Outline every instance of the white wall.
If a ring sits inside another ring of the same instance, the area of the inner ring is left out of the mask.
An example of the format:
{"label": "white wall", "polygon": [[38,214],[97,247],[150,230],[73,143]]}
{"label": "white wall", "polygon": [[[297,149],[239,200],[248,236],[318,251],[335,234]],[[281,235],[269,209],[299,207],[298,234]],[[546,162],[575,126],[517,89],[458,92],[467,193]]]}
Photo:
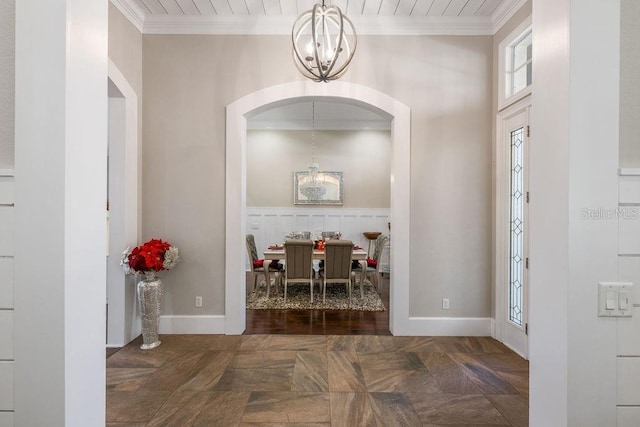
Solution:
{"label": "white wall", "polygon": [[0,58],[3,58],[0,62],[0,169],[13,168],[14,160],[14,74],[15,58],[14,54],[15,12],[15,0],[5,0],[0,3]]}
{"label": "white wall", "polygon": [[[391,135],[389,131],[315,131],[315,159],[320,165],[322,171],[343,171],[344,183],[344,208],[388,208],[390,192],[390,169]],[[290,131],[250,130],[247,134],[247,207],[284,207],[293,206],[293,176],[295,171],[305,171],[307,164],[311,162],[311,131]]]}
{"label": "white wall", "polygon": [[20,0],[16,5],[15,199],[14,327],[15,381],[15,426],[49,425],[88,426],[104,425],[105,416],[105,235],[107,124],[107,2],[100,0]]}
{"label": "white wall", "polygon": [[617,279],[617,221],[588,220],[580,216],[583,208],[617,208],[619,77],[619,2],[592,0],[538,0],[533,3],[533,94],[531,116],[530,173],[530,298],[530,426],[600,426],[616,424],[616,354],[615,323],[596,316],[597,282]]}

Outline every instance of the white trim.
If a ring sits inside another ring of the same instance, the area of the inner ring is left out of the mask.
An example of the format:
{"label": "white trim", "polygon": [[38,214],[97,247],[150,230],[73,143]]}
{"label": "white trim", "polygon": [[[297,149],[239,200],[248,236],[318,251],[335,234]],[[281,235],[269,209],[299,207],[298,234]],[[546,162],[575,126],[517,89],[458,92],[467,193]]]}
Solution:
{"label": "white trim", "polygon": [[404,332],[408,335],[419,336],[491,336],[492,322],[492,318],[459,318],[437,317],[411,317],[409,320],[409,329]]}
{"label": "white trim", "polygon": [[15,172],[14,169],[0,169],[0,176],[5,177],[11,177],[15,176]]}
{"label": "white trim", "polygon": [[513,0],[509,2],[505,0],[499,5],[493,13],[491,17],[493,24],[493,34],[496,34],[518,11],[522,7],[526,4],[528,0]]}
{"label": "white trim", "polygon": [[[116,201],[123,210],[117,217],[123,222],[111,221],[110,226],[113,231],[118,230],[119,239],[109,239],[113,248],[112,253],[118,254],[127,247],[134,247],[140,239],[141,227],[139,211],[141,204],[141,149],[138,134],[138,98],[135,91],[113,61],[108,59],[108,78],[117,88],[124,98],[124,145],[116,148],[121,157],[110,162],[110,168],[119,170],[111,170],[112,174],[125,182],[125,188],[122,200]],[[127,282],[123,272],[121,277],[108,277],[107,296],[109,311],[107,333],[107,344],[117,346],[125,345],[137,336],[141,330],[141,326],[135,314],[135,310],[127,310],[127,307],[135,306],[135,293],[131,288],[135,284]],[[121,273],[122,269],[112,267],[114,262],[119,263],[119,259],[107,259],[112,274]],[[116,206],[115,200],[111,200],[111,207]],[[110,146],[108,150],[113,152],[116,147]],[[117,219],[113,214],[111,219]]]}
{"label": "white trim", "polygon": [[510,349],[515,353],[522,357],[523,359],[528,360],[528,355],[522,353],[519,349],[514,346],[509,345],[507,342],[502,342],[501,340],[502,344],[503,344]]}
{"label": "white trim", "polygon": [[200,316],[178,315],[161,315],[160,318],[159,332],[162,334],[225,334],[225,328],[226,320],[224,315],[206,315]]}
{"label": "white trim", "polygon": [[127,0],[109,0],[130,22],[136,29],[142,33],[145,21],[145,14],[143,10],[133,1]]}
{"label": "white trim", "polygon": [[226,162],[225,271],[225,306],[227,334],[240,334],[244,331],[246,323],[245,313],[246,293],[238,283],[244,283],[246,274],[244,262],[246,250],[244,240],[246,233],[246,161],[247,117],[257,110],[268,105],[297,98],[314,97],[326,97],[373,106],[392,115],[391,192],[390,208],[394,242],[391,248],[391,263],[392,267],[390,305],[390,329],[392,333],[402,335],[409,331],[410,243],[410,178],[411,174],[410,149],[410,108],[385,94],[369,87],[342,81],[333,82],[329,85],[319,85],[310,81],[298,81],[273,86],[257,91],[235,101],[227,106]]}
{"label": "white trim", "polygon": [[620,168],[619,171],[619,176],[640,176],[640,168]]}
{"label": "white trim", "polygon": [[514,104],[532,93],[532,89],[531,85],[508,97],[505,96],[506,92],[506,62],[508,59],[505,53],[506,47],[514,42],[522,34],[532,27],[532,17],[530,15],[521,23],[499,43],[498,52],[498,110],[500,111]]}

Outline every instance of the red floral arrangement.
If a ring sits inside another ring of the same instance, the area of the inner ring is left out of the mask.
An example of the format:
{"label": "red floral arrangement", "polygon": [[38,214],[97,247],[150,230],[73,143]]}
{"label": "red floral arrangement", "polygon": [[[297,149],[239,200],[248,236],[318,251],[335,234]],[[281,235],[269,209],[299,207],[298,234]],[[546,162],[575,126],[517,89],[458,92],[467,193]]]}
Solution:
{"label": "red floral arrangement", "polygon": [[168,243],[159,239],[153,239],[141,245],[134,248],[130,253],[128,249],[123,253],[121,263],[126,273],[136,272],[157,272],[163,270],[168,270],[174,267],[179,258],[177,248],[172,246]]}

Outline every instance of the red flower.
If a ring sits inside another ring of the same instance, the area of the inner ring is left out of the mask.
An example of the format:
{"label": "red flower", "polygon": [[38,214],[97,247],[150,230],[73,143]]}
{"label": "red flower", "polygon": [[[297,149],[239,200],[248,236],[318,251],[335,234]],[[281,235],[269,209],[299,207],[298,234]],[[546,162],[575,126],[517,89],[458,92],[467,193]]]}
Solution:
{"label": "red flower", "polygon": [[146,271],[150,270],[159,271],[163,270],[163,264],[165,252],[170,248],[169,244],[159,239],[151,239],[151,240],[133,249],[128,257],[129,267],[135,271]]}

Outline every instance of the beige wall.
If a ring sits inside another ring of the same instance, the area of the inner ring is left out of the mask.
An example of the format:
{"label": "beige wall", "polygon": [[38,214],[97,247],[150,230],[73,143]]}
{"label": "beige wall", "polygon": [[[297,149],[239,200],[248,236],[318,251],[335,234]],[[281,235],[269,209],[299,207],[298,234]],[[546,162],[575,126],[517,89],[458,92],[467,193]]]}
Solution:
{"label": "beige wall", "polygon": [[15,47],[15,0],[5,0],[0,3],[0,115],[0,169],[12,169],[14,166],[14,95],[15,91],[14,87]]}
{"label": "beige wall", "polygon": [[620,77],[620,167],[640,168],[640,41],[640,3],[636,0],[621,0],[621,34]]}
{"label": "beige wall", "polygon": [[[122,14],[110,1],[109,3],[109,29],[108,52],[109,58],[120,71],[136,94],[138,103],[138,142],[142,141],[142,123],[143,85],[142,60],[143,54],[142,35]],[[141,162],[144,168],[144,156]]]}
{"label": "beige wall", "polygon": [[[315,131],[315,159],[320,165],[322,171],[343,171],[344,183],[344,208],[389,208],[391,135],[389,131]],[[304,171],[311,160],[311,131],[286,131],[254,130],[247,133],[247,207],[293,207],[293,175],[295,171]]]}
{"label": "beige wall", "polygon": [[110,1],[109,4],[109,57],[123,74],[138,96],[141,101],[142,98],[142,35],[122,14]]}
{"label": "beige wall", "polygon": [[[416,316],[490,316],[490,255],[492,84],[492,37],[403,37],[362,36],[351,69],[342,79],[380,90],[409,106],[412,114],[411,233],[411,315]],[[172,36],[144,35],[143,40],[143,72],[144,94],[143,237],[164,237],[179,247],[184,258],[179,267],[166,273],[167,291],[164,310],[166,314],[224,314],[225,106],[243,96],[272,85],[301,79],[291,61],[289,36]],[[451,310],[444,312],[439,308],[442,296],[451,298]],[[193,307],[194,295],[204,296],[204,307],[198,310]]]}

